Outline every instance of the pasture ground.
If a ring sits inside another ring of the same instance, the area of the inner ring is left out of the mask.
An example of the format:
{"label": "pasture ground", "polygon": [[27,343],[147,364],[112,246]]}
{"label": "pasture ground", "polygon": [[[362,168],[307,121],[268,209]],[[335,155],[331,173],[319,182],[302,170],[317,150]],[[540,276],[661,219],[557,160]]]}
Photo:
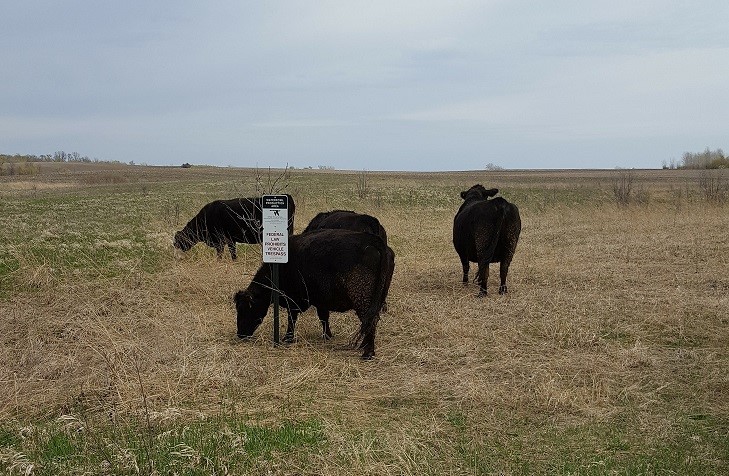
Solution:
{"label": "pasture ground", "polygon": [[[324,475],[601,474],[728,474],[729,465],[729,207],[707,198],[700,171],[630,171],[635,203],[619,206],[613,192],[618,171],[486,171],[439,173],[376,173],[305,170],[276,171],[201,167],[187,169],[99,164],[41,164],[36,176],[0,178],[0,470],[12,474],[300,474]],[[292,193],[297,204],[297,232],[319,211],[341,208],[377,215],[387,230],[397,261],[388,304],[377,331],[377,359],[364,363],[347,342],[358,326],[354,314],[332,314],[333,341],[323,343],[313,309],[300,317],[295,344],[274,348],[271,344],[271,312],[251,342],[236,339],[232,294],[247,285],[260,262],[260,247],[239,245],[239,261],[216,261],[213,250],[199,244],[184,256],[171,248],[172,236],[208,201],[271,191]],[[509,278],[509,295],[498,296],[498,266],[492,265],[488,297],[476,299],[476,285],[462,286],[460,264],[451,243],[452,219],[460,203],[459,193],[477,182],[497,189],[520,207],[523,229]],[[726,184],[727,174],[711,177]]]}

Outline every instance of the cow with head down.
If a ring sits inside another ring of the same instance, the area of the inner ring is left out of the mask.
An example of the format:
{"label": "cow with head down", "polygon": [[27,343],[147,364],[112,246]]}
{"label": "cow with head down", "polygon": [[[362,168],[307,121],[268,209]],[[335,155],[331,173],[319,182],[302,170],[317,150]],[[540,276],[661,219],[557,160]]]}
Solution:
{"label": "cow with head down", "polygon": [[517,206],[500,197],[492,198],[498,193],[498,189],[488,189],[478,184],[461,193],[462,203],[454,219],[453,232],[454,247],[460,258],[463,270],[463,284],[468,283],[469,263],[474,262],[478,264],[476,282],[479,286],[479,297],[486,295],[490,263],[500,262],[500,280],[499,295],[508,292],[506,283],[509,267],[515,252],[521,229],[520,215]]}
{"label": "cow with head down", "polygon": [[[394,253],[378,236],[368,233],[339,229],[320,229],[289,237],[288,263],[279,264],[279,290],[281,294],[281,305],[289,310],[288,326],[284,340],[293,341],[298,314],[305,311],[311,306],[316,307],[320,320],[325,324],[324,335],[328,334],[328,320],[330,311],[341,312],[354,310],[360,321],[360,328],[355,340],[363,352],[362,359],[372,359],[375,353],[375,332],[382,304],[386,298],[394,269]],[[271,265],[263,263],[246,289],[235,293],[234,300],[237,316],[237,335],[242,338],[251,336],[266,316],[271,302],[273,284]]]}
{"label": "cow with head down", "polygon": [[[237,259],[236,243],[256,244],[261,243],[262,233],[262,218],[261,197],[250,197],[225,200],[216,200],[207,204],[187,223],[183,229],[175,234],[174,241],[174,247],[183,251],[187,251],[198,242],[202,242],[215,249],[218,258],[222,258],[223,251],[227,245],[233,260]],[[288,200],[289,234],[293,233],[295,206],[293,198],[288,194]]]}

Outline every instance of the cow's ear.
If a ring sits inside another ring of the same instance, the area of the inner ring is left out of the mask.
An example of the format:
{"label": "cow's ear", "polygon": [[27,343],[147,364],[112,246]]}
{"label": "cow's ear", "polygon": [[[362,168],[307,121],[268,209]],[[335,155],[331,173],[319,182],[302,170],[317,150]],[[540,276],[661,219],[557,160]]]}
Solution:
{"label": "cow's ear", "polygon": [[233,297],[234,303],[235,301],[236,308],[246,305],[247,306],[252,306],[252,298],[251,294],[246,291],[237,291]]}
{"label": "cow's ear", "polygon": [[460,194],[461,198],[465,200],[466,196],[466,191],[462,191]]}
{"label": "cow's ear", "polygon": [[486,190],[486,196],[491,197],[495,196],[498,192],[499,190],[495,188],[491,188],[493,189]]}

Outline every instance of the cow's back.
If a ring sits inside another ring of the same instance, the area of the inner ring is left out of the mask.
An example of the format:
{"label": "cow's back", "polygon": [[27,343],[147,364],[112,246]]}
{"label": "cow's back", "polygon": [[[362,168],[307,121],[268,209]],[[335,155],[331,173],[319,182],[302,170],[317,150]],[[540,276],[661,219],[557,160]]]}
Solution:
{"label": "cow's back", "polygon": [[387,244],[387,233],[377,218],[369,215],[347,210],[335,210],[328,212],[320,212],[312,219],[303,232],[307,232],[318,229],[342,229],[369,233],[380,237]]}
{"label": "cow's back", "polygon": [[491,262],[497,262],[501,260],[507,250],[515,248],[521,229],[521,225],[518,208],[501,197],[487,200],[472,200],[464,203],[454,219],[453,236],[454,247],[459,254],[465,254],[469,260],[474,262],[478,261],[479,248],[487,247],[496,241],[496,248]]}
{"label": "cow's back", "polygon": [[216,200],[206,205],[201,212],[204,217],[208,233],[227,238],[233,241],[243,243],[255,243],[260,242],[260,226],[261,220],[260,199],[252,198],[238,198],[240,199]]}
{"label": "cow's back", "polygon": [[342,229],[319,229],[292,236],[289,241],[289,262],[281,266],[282,285],[297,304],[305,301],[309,304],[333,311],[345,311],[361,307],[366,301],[369,305],[372,299],[380,299],[384,301],[387,291],[379,298],[374,295],[383,293],[377,287],[389,287],[393,267],[387,264],[393,253],[378,236],[368,233]]}

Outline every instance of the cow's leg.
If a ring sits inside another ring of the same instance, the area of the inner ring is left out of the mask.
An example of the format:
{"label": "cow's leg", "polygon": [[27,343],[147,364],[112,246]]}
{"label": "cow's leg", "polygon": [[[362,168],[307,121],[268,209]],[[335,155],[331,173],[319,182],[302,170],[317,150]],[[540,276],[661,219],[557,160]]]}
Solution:
{"label": "cow's leg", "polygon": [[213,245],[217,253],[216,254],[218,259],[222,259],[225,246],[226,245],[222,242],[217,242]]}
{"label": "cow's leg", "polygon": [[322,326],[322,336],[325,341],[333,337],[329,324],[329,320],[330,312],[327,310],[321,310],[317,308],[317,314],[319,318],[320,322]]}
{"label": "cow's leg", "polygon": [[229,250],[232,260],[236,260],[237,258],[237,256],[236,243],[232,241],[230,242],[228,242],[228,246]]}
{"label": "cow's leg", "polygon": [[476,281],[479,286],[479,292],[478,297],[482,297],[487,295],[487,284],[489,273],[489,263],[484,261],[485,262],[479,261]]}
{"label": "cow's leg", "polygon": [[298,315],[298,311],[294,310],[288,309],[288,320],[287,329],[283,341],[286,343],[290,343],[294,342],[295,327]]}
{"label": "cow's leg", "polygon": [[470,265],[468,258],[463,256],[460,256],[463,272],[462,281],[465,286],[468,282],[468,276]]}
{"label": "cow's leg", "polygon": [[507,294],[507,287],[506,283],[507,279],[508,271],[510,263],[510,259],[503,259],[500,264],[500,281],[499,294]]}
{"label": "cow's leg", "polygon": [[376,326],[379,319],[379,312],[369,318],[360,316],[361,324],[360,334],[362,338],[360,348],[363,352],[361,358],[364,360],[370,360],[374,358],[375,354],[375,336]]}

